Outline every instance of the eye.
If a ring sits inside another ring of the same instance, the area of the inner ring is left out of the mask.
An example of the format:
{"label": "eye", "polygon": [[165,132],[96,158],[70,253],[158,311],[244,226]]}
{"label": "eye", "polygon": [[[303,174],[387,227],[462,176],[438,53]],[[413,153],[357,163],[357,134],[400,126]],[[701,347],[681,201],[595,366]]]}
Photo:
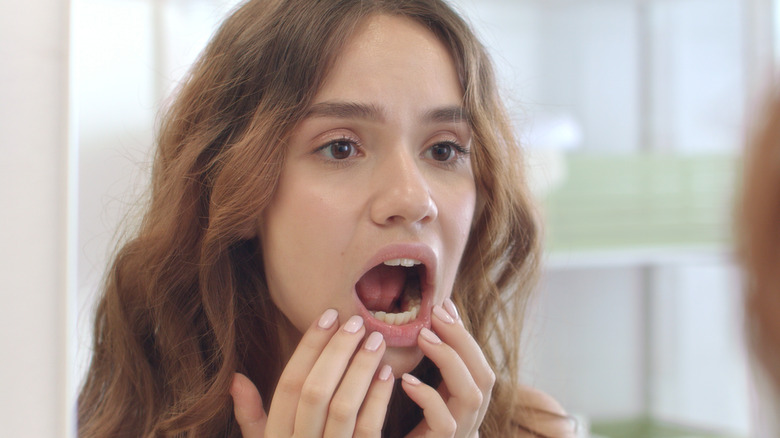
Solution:
{"label": "eye", "polygon": [[452,162],[469,154],[468,150],[467,150],[456,143],[451,141],[443,141],[433,145],[425,151],[425,156],[434,160],[435,161],[445,163]]}
{"label": "eye", "polygon": [[353,156],[357,155],[358,151],[357,147],[354,142],[348,139],[340,139],[329,142],[318,149],[318,152],[325,155],[328,159],[335,160],[344,160]]}
{"label": "eye", "polygon": [[430,148],[432,158],[437,161],[447,161],[454,155],[454,150],[451,144],[445,143],[438,143]]}

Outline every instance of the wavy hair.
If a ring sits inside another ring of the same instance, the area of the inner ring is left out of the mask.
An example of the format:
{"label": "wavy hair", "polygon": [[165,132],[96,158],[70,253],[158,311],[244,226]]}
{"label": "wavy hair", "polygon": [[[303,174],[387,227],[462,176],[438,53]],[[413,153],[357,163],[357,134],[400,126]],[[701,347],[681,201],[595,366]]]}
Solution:
{"label": "wavy hair", "polygon": [[[402,16],[423,24],[448,47],[456,64],[473,133],[472,157],[479,204],[452,295],[467,327],[480,344],[497,377],[491,404],[480,430],[483,436],[510,436],[516,428],[518,359],[522,318],[536,270],[539,241],[535,217],[523,178],[519,148],[501,100],[487,53],[464,21],[442,0],[253,0],[239,7],[218,30],[161,118],[152,173],[151,197],[138,231],[118,250],[107,275],[96,312],[93,358],[78,400],[78,434],[83,437],[154,436],[241,436],[232,414],[228,389],[234,372],[244,372],[257,386],[264,400],[270,400],[284,364],[277,329],[281,314],[270,299],[265,281],[258,237],[254,235],[258,219],[273,196],[285,156],[285,141],[306,111],[335,58],[358,23],[375,13]],[[395,391],[384,435],[398,437],[411,429],[423,414],[401,391]],[[432,385],[441,380],[437,369],[425,358],[415,372]]]}
{"label": "wavy hair", "polygon": [[745,318],[753,352],[761,362],[767,372],[774,382],[776,388],[780,388],[780,321],[777,317],[780,312],[780,275],[777,270],[780,265],[780,96],[774,95],[768,106],[763,125],[747,151],[744,169],[744,185],[741,199],[738,203],[738,254],[746,274]]}

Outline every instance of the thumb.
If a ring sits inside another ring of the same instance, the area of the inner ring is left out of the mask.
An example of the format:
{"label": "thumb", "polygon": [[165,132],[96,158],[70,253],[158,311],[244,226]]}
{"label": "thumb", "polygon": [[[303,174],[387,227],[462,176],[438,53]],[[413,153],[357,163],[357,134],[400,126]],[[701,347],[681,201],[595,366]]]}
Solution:
{"label": "thumb", "polygon": [[267,420],[267,416],[263,408],[261,397],[255,385],[245,375],[235,372],[230,389],[230,393],[233,399],[234,407],[234,414],[237,422],[241,429],[243,438],[263,438],[264,432]]}

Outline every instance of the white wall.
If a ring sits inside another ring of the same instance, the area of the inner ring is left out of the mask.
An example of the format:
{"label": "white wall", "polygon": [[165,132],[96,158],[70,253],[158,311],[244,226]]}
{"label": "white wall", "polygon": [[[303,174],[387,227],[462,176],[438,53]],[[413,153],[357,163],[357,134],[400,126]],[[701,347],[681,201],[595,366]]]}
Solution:
{"label": "white wall", "polygon": [[69,157],[68,126],[68,2],[59,0],[0,1],[0,155],[0,285],[0,350],[4,356],[0,364],[0,435],[12,437],[66,437],[67,359],[67,334],[68,238],[68,170]]}
{"label": "white wall", "polygon": [[607,267],[579,267],[548,269],[541,278],[538,305],[532,310],[525,356],[523,378],[527,382],[548,392],[565,405],[566,409],[575,414],[584,414],[592,420],[630,418],[642,415],[645,411],[644,346],[643,272],[638,266]]}
{"label": "white wall", "polygon": [[749,381],[742,308],[741,283],[738,270],[732,261],[695,261],[678,267],[673,265],[659,267],[651,287],[653,322],[648,350],[654,352],[650,358],[652,390],[649,409],[656,417],[673,423],[690,424],[706,429],[715,429],[748,436],[750,423],[749,406]]}
{"label": "white wall", "polygon": [[702,253],[673,257],[657,252],[654,257],[632,261],[620,256],[607,263],[551,264],[542,276],[539,301],[531,313],[524,380],[551,393],[575,414],[583,414],[593,421],[629,419],[649,415],[669,423],[731,433],[735,436],[750,436],[750,403],[748,366],[744,340],[739,273],[727,256]]}
{"label": "white wall", "polygon": [[73,100],[77,113],[76,128],[78,132],[78,238],[75,249],[77,258],[76,333],[74,341],[77,351],[75,361],[74,380],[80,380],[88,365],[94,304],[110,257],[122,232],[138,218],[138,205],[143,201],[149,178],[154,139],[154,126],[160,106],[189,67],[225,14],[236,4],[237,0],[171,0],[164,2],[152,0],[72,0],[73,40],[71,44],[74,68]]}

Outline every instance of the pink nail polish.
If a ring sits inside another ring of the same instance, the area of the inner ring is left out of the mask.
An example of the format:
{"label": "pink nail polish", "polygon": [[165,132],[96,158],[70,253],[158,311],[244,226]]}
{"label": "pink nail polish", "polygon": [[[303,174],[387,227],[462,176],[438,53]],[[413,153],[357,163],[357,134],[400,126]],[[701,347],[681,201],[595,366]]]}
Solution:
{"label": "pink nail polish", "polygon": [[438,305],[434,307],[433,312],[438,318],[444,322],[449,324],[453,324],[454,320],[451,315],[440,306],[438,306]]}
{"label": "pink nail polish", "polygon": [[337,319],[338,315],[337,311],[333,309],[327,309],[322,315],[318,322],[318,326],[323,329],[328,329],[333,326],[333,325]]}
{"label": "pink nail polish", "polygon": [[358,332],[363,325],[363,318],[357,315],[353,315],[347,322],[344,326],[344,330],[349,333],[353,334]]}
{"label": "pink nail polish", "polygon": [[417,386],[417,385],[421,384],[421,381],[415,377],[410,374],[406,373],[402,374],[402,378],[406,383]]}
{"label": "pink nail polish", "polygon": [[378,376],[380,380],[385,381],[386,381],[390,378],[392,374],[392,369],[390,365],[385,364],[380,371],[379,376]]}
{"label": "pink nail polish", "polygon": [[443,304],[448,313],[451,315],[454,320],[458,320],[459,319],[459,315],[456,306],[455,306],[453,301],[449,298],[447,298],[444,302]]}
{"label": "pink nail polish", "polygon": [[364,348],[369,351],[376,351],[379,347],[383,341],[383,337],[381,333],[377,332],[372,332],[368,337],[364,345]]}
{"label": "pink nail polish", "polygon": [[427,341],[433,344],[441,344],[441,339],[433,332],[427,328],[422,328],[420,335]]}

